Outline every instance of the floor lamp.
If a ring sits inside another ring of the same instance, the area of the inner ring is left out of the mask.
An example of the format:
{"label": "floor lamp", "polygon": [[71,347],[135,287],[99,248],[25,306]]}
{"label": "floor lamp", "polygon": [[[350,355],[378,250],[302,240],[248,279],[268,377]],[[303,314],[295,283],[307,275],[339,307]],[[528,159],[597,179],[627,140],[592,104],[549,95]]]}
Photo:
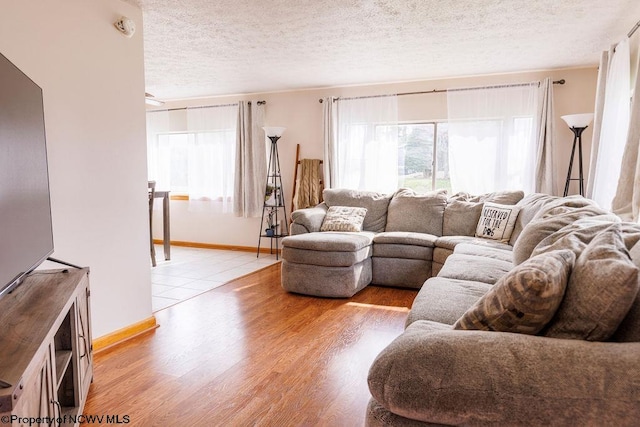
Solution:
{"label": "floor lamp", "polygon": [[[582,145],[582,132],[586,129],[593,119],[594,115],[593,113],[587,113],[583,114],[577,114],[561,116],[561,117],[568,125],[574,134],[573,144],[563,196],[567,196],[568,194],[570,181],[575,180],[579,181],[579,194],[584,196],[583,162]],[[571,178],[573,164],[576,148],[576,142],[578,146],[579,178]]]}
{"label": "floor lamp", "polygon": [[[273,240],[275,239],[275,247],[276,259],[278,259],[278,240],[286,236],[288,232],[283,228],[288,224],[287,219],[282,181],[281,176],[277,142],[281,137],[286,128],[283,127],[263,127],[265,134],[271,142],[271,146],[268,164],[268,170],[265,189],[265,201],[263,205],[260,234],[257,255],[259,258],[260,252],[261,241],[263,237],[270,239],[270,252],[273,253],[274,249],[274,244]],[[279,222],[279,211],[281,210],[284,217],[284,222]],[[263,233],[262,228],[265,224],[266,228]]]}

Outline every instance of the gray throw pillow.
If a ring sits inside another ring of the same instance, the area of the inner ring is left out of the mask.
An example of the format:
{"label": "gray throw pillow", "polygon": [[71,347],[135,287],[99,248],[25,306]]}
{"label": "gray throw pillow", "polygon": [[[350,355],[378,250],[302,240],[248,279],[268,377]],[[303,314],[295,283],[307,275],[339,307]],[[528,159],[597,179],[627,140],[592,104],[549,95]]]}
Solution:
{"label": "gray throw pillow", "polygon": [[321,232],[328,231],[358,232],[362,231],[362,226],[367,210],[366,208],[352,207],[332,206],[327,211],[320,229]]}
{"label": "gray throw pillow", "polygon": [[570,250],[561,250],[547,253],[534,257],[515,267],[503,277],[454,324],[454,329],[481,330],[520,333],[534,335],[541,331],[553,317],[561,302],[564,294],[571,269],[575,260],[575,255]]}
{"label": "gray throw pillow", "polygon": [[626,248],[620,232],[620,224],[615,223],[603,232],[596,236],[577,259],[567,287],[566,294],[554,318],[543,334],[550,337],[572,339],[582,339],[592,341],[604,341],[612,336],[628,312],[638,292],[638,268],[634,265]]}

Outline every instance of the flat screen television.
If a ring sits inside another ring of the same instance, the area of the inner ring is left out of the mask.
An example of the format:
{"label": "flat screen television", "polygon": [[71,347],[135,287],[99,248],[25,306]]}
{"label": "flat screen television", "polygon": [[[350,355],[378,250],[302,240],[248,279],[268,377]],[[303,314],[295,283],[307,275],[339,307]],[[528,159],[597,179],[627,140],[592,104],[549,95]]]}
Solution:
{"label": "flat screen television", "polygon": [[53,240],[43,103],[42,89],[7,59],[4,55],[0,54],[0,298],[20,284],[24,277],[42,263],[54,251]]}

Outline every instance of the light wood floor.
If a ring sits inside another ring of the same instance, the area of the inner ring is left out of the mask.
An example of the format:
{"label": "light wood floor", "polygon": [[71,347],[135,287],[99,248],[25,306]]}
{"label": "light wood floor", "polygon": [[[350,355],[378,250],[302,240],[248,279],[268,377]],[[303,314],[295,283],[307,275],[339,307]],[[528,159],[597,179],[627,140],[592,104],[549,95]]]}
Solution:
{"label": "light wood floor", "polygon": [[376,355],[401,332],[416,291],[370,286],[350,299],[323,299],[286,293],[280,286],[280,264],[258,272],[156,313],[161,328],[96,355],[94,377],[84,414],[129,416],[131,426],[363,426],[366,406],[370,396],[366,381],[368,369]]}

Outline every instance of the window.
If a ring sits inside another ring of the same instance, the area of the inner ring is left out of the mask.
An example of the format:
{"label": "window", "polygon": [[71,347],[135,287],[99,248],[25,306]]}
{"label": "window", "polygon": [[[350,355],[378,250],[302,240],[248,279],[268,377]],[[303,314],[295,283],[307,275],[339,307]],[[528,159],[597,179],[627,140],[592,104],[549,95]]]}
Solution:
{"label": "window", "polygon": [[[411,188],[417,192],[425,192],[437,189],[445,189],[451,194],[460,191],[481,194],[471,185],[478,181],[476,176],[479,170],[484,170],[486,174],[491,175],[490,182],[506,183],[515,188],[523,188],[523,176],[532,173],[532,167],[527,160],[531,154],[522,141],[526,141],[532,133],[534,122],[532,117],[508,117],[503,119],[459,121],[455,123],[457,143],[450,151],[449,136],[449,123],[443,122],[405,123],[391,126],[378,124],[376,131],[382,133],[397,132],[398,146],[398,172],[397,187]],[[457,170],[458,185],[455,189],[450,174],[451,166]]]}
{"label": "window", "polygon": [[[230,202],[234,189],[237,105],[186,111],[173,111],[149,112],[147,118],[148,156],[149,180],[156,180],[156,188],[169,190],[174,194],[188,195],[190,199],[220,200]],[[171,130],[182,127],[178,132]]]}
{"label": "window", "polygon": [[235,129],[210,132],[157,134],[157,145],[153,148],[156,153],[156,169],[161,169],[159,175],[163,177],[162,186],[169,189],[175,194],[189,195],[192,200],[201,198],[216,199],[229,198],[233,192],[233,182],[235,170]]}
{"label": "window", "polygon": [[397,161],[398,175],[396,186],[413,189],[417,192],[424,192],[436,189],[444,189],[451,190],[449,174],[448,143],[447,123],[435,122],[426,122],[424,123],[409,123],[390,126],[382,125],[377,126],[377,132],[384,133],[393,132],[397,133],[398,147]]}
{"label": "window", "polygon": [[527,193],[535,190],[536,140],[535,117],[538,94],[538,83],[531,84],[470,89],[452,90],[447,92],[449,167],[452,191],[463,191],[473,194],[478,194],[501,190],[523,190]]}

